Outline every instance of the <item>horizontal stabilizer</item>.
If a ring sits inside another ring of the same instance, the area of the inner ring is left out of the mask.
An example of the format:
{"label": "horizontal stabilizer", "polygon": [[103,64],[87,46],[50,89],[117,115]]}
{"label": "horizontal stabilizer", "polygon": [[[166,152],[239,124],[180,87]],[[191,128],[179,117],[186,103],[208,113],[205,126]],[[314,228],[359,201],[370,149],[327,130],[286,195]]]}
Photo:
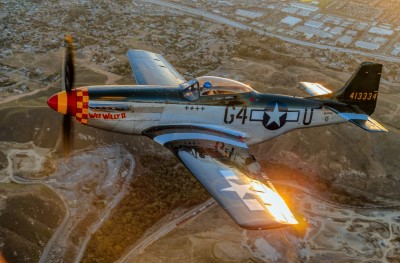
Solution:
{"label": "horizontal stabilizer", "polygon": [[388,130],[375,120],[373,119],[369,116],[365,114],[347,113],[338,113],[338,114],[352,123],[367,131],[372,132],[387,132]]}
{"label": "horizontal stabilizer", "polygon": [[325,95],[333,92],[322,85],[318,83],[303,82],[299,82],[300,87],[304,89],[312,96],[316,96]]}

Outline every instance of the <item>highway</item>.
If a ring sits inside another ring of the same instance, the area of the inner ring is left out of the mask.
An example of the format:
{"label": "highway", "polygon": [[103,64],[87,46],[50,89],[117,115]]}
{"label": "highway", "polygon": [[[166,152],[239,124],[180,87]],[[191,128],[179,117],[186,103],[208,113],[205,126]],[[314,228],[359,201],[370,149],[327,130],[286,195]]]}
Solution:
{"label": "highway", "polygon": [[154,242],[170,232],[174,229],[181,223],[186,220],[205,212],[216,204],[214,199],[210,198],[205,202],[195,207],[187,212],[181,216],[170,221],[158,229],[154,232],[140,240],[130,249],[128,253],[124,255],[118,260],[114,263],[129,263],[129,259],[130,260],[139,254],[144,251],[144,249],[150,245]]}
{"label": "highway", "polygon": [[378,59],[384,61],[397,63],[400,62],[400,58],[382,54],[363,51],[355,49],[345,48],[322,44],[313,43],[301,40],[295,39],[269,32],[253,27],[247,25],[227,18],[222,16],[211,13],[207,11],[186,6],[181,4],[173,3],[157,0],[133,0],[135,1],[144,2],[179,10],[192,15],[197,16],[203,17],[210,20],[236,28],[244,30],[253,31],[257,32],[259,34],[280,39],[289,43],[320,49],[349,54],[354,54],[373,58]]}

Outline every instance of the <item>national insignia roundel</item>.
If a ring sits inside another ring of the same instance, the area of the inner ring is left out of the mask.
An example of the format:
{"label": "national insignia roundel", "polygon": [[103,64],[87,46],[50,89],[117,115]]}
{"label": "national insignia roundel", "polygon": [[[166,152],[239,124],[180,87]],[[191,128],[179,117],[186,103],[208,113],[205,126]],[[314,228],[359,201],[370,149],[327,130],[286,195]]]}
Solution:
{"label": "national insignia roundel", "polygon": [[262,122],[265,128],[269,130],[276,130],[282,127],[286,123],[287,113],[288,108],[287,107],[284,103],[276,101],[273,101],[268,103],[266,109],[265,109]]}

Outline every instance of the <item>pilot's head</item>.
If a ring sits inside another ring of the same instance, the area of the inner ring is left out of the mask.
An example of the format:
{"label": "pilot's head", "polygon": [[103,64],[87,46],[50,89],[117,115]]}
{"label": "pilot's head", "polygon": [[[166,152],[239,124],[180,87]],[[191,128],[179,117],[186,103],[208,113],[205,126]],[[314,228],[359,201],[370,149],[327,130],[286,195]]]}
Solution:
{"label": "pilot's head", "polygon": [[206,81],[203,86],[204,86],[204,88],[208,89],[212,88],[212,85],[210,81]]}

